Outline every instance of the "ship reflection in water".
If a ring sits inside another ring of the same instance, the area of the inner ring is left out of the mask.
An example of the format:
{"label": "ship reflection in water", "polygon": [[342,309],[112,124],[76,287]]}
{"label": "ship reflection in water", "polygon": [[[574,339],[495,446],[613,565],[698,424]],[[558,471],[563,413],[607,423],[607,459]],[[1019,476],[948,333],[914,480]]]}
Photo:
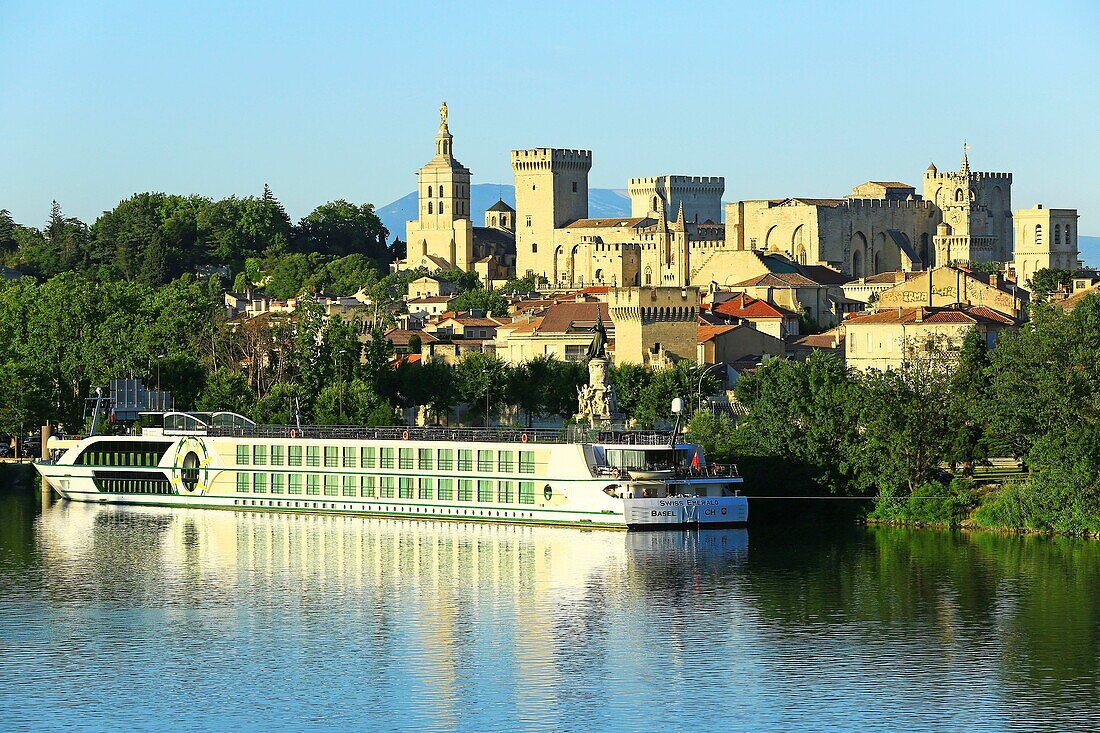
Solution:
{"label": "ship reflection in water", "polygon": [[1100,552],[1087,543],[847,527],[837,531],[741,530],[637,533],[312,515],[98,506],[61,501],[30,517],[0,522],[0,692],[6,729],[65,730],[608,730],[1009,729],[1040,720],[1058,729],[1099,727],[1095,583],[1100,581]]}

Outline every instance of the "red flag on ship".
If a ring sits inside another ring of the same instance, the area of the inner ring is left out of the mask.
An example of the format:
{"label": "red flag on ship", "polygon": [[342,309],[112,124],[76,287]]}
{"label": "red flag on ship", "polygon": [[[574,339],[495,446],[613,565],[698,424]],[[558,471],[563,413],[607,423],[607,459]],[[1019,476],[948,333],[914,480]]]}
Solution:
{"label": "red flag on ship", "polygon": [[699,449],[697,448],[694,454],[690,465],[693,469],[697,471],[701,470],[702,465],[700,455]]}

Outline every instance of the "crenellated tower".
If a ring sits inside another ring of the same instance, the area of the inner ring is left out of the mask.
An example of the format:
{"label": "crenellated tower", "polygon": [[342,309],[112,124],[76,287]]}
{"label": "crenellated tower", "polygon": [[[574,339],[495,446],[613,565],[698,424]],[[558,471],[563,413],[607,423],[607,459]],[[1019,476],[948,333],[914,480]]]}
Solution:
{"label": "crenellated tower", "polygon": [[592,163],[592,151],[546,148],[511,150],[511,165],[514,173],[516,198],[516,224],[517,274],[535,273],[553,277],[554,231],[574,221],[588,217],[588,176]]}
{"label": "crenellated tower", "polygon": [[976,262],[994,261],[1005,262],[1012,258],[1013,233],[1011,203],[1012,174],[977,172],[971,171],[965,145],[959,172],[940,172],[933,163],[926,170],[923,181],[923,197],[937,206],[943,215],[933,240],[934,264],[938,266],[957,261]]}

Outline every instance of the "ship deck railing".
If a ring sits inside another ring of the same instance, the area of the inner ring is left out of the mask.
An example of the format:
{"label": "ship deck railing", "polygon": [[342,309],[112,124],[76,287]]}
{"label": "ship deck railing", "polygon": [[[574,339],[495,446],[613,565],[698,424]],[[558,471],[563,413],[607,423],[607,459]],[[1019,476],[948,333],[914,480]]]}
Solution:
{"label": "ship deck railing", "polygon": [[616,478],[623,477],[629,477],[630,470],[647,471],[668,471],[667,479],[674,479],[741,478],[737,464],[726,464],[710,463],[698,469],[687,466],[670,467],[666,466],[656,466],[645,468],[628,468],[624,469],[608,465],[599,465],[591,467],[595,476]]}
{"label": "ship deck railing", "polygon": [[[213,437],[240,437],[306,439],[469,442],[536,443],[586,443],[647,446],[668,446],[672,442],[668,433],[655,431],[591,430],[573,426],[567,430],[531,428],[488,428],[429,426],[422,427],[414,426],[371,427],[353,426],[313,426],[257,425],[253,426],[213,426],[200,433]],[[172,435],[175,431],[165,430],[164,435]],[[190,431],[178,431],[181,434],[196,434]]]}

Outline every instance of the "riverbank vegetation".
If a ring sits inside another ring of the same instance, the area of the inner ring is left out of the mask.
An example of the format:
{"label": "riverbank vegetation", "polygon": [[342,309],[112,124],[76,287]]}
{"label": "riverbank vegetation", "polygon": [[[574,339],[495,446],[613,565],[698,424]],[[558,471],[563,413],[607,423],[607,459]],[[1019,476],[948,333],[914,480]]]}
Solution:
{"label": "riverbank vegetation", "polygon": [[[1034,305],[1031,322],[1017,334],[1004,334],[991,351],[975,331],[956,354],[930,344],[914,353],[906,370],[861,375],[845,369],[839,357],[816,354],[804,363],[776,359],[738,382],[737,395],[747,412],[736,428],[725,419],[699,413],[690,423],[691,434],[721,460],[738,460],[756,491],[874,497],[870,520],[911,524],[960,525],[1090,534],[1100,533],[1100,297],[1090,295],[1069,312],[1043,302]],[[976,476],[976,469],[993,457],[1016,457],[1029,471],[1021,478],[987,485]]]}

